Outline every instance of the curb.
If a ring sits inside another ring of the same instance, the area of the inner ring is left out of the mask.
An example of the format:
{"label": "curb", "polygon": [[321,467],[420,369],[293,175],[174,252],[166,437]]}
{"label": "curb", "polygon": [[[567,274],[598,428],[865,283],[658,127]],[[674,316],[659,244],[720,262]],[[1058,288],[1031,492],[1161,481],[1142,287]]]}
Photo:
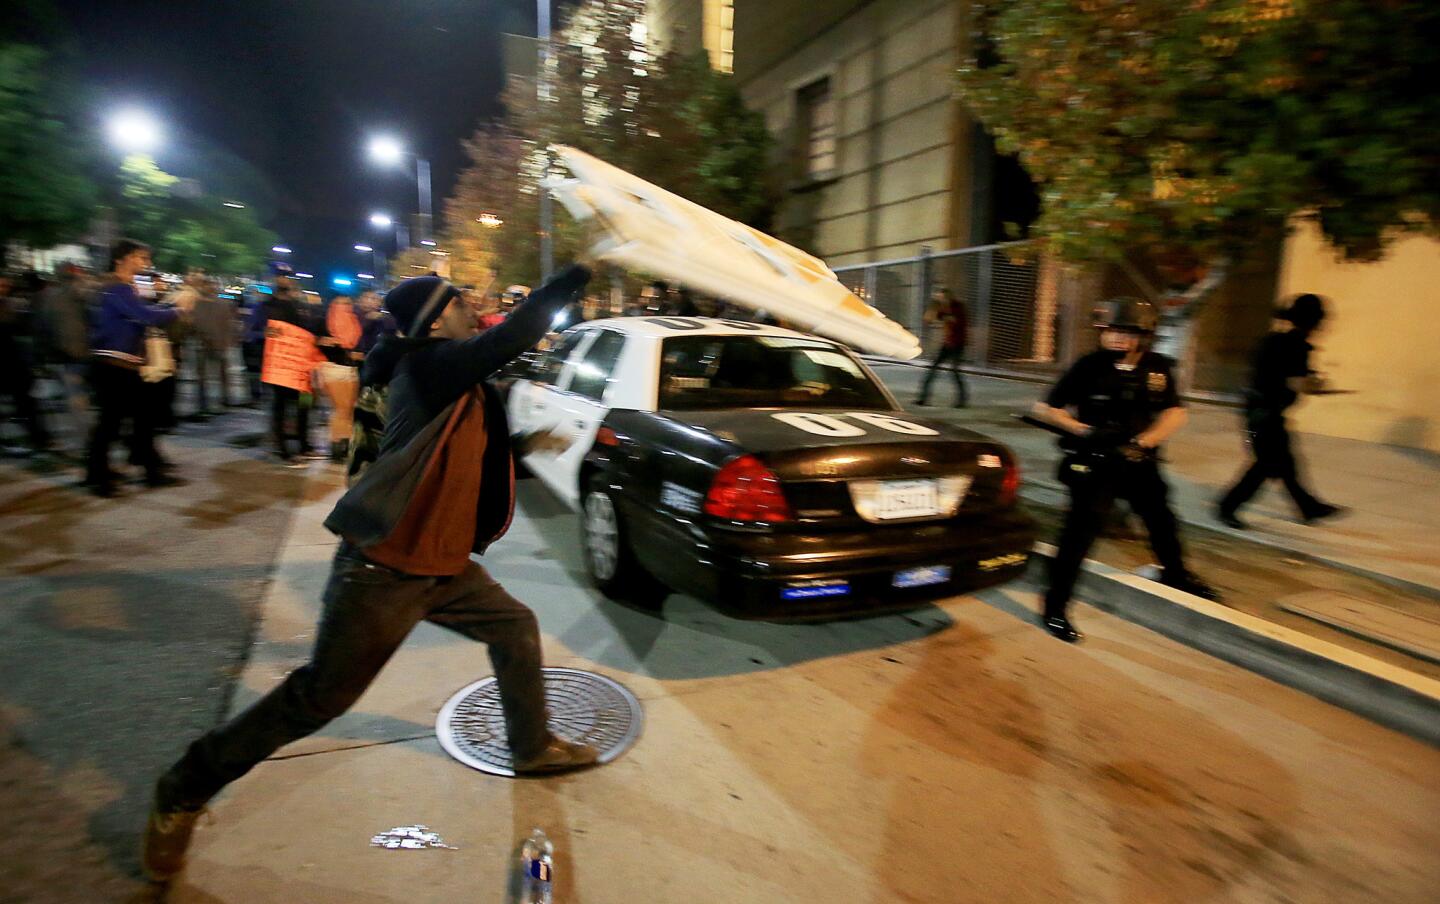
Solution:
{"label": "curb", "polygon": [[[1440,748],[1440,682],[1358,653],[1094,561],[1086,559],[1077,587],[1077,596],[1097,608],[1192,647]],[[1056,549],[1049,543],[1035,544],[1029,576],[1043,584],[1042,559],[1048,564]]]}
{"label": "curb", "polygon": [[[1177,510],[1174,515],[1181,526],[1212,532],[1242,542],[1250,543],[1280,552],[1292,558],[1332,568],[1440,602],[1440,588],[1417,582],[1355,564],[1297,549],[1293,546],[1270,538],[1255,530],[1238,531],[1213,522],[1202,522]],[[1060,483],[1043,478],[1023,478],[1019,493],[1022,499],[1044,506],[1063,510],[1068,501],[1068,492]]]}

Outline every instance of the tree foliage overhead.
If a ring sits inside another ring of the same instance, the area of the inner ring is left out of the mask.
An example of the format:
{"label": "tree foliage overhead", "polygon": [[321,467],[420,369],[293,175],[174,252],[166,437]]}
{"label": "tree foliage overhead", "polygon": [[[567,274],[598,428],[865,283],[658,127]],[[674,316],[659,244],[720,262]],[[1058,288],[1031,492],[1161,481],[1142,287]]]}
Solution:
{"label": "tree foliage overhead", "polygon": [[182,272],[194,266],[225,274],[256,273],[263,267],[267,251],[278,238],[257,221],[250,208],[227,208],[214,196],[176,191],[182,180],[160,169],[147,155],[131,155],[125,158],[119,169],[119,187],[116,211],[122,234],[151,244],[156,265],[165,271]]}
{"label": "tree foliage overhead", "polygon": [[962,99],[995,136],[1001,151],[1015,153],[1042,188],[1042,215],[1033,229],[1067,259],[1113,260],[1136,248],[1206,257],[1236,255],[1297,212],[1314,218],[1328,239],[1352,259],[1374,259],[1396,232],[1440,230],[1440,148],[1434,137],[1440,114],[1437,56],[1440,4],[1419,0],[975,0],[975,53],[959,73]]}
{"label": "tree foliage overhead", "polygon": [[[485,254],[500,283],[531,283],[537,278],[539,246],[538,187],[544,164],[543,148],[555,143],[571,145],[722,214],[764,228],[774,207],[767,166],[771,141],[761,115],[745,109],[732,76],[712,71],[704,55],[651,54],[644,43],[644,0],[590,0],[576,8],[552,45],[549,85],[543,92],[532,80],[515,80],[506,94],[507,120],[480,129],[465,146],[471,160],[446,208],[446,232],[451,245],[465,247],[465,257]],[[553,236],[556,261],[564,261],[580,243],[579,231],[557,203]],[[474,222],[482,213],[495,213],[506,222],[499,229],[488,229]]]}
{"label": "tree foliage overhead", "polygon": [[40,47],[17,43],[0,43],[0,250],[11,240],[42,247],[77,238],[85,231],[95,198],[95,187],[89,176],[84,142],[73,123],[62,81],[55,76],[53,55]]}

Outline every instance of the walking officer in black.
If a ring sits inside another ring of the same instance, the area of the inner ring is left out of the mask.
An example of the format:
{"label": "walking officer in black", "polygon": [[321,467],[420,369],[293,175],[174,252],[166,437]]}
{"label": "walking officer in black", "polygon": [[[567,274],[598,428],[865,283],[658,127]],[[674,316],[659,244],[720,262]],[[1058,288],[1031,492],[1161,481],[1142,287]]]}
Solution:
{"label": "walking officer in black", "polygon": [[1343,508],[1319,500],[1301,485],[1284,411],[1296,402],[1299,394],[1324,391],[1323,380],[1310,369],[1311,337],[1317,332],[1325,316],[1323,301],[1316,294],[1299,295],[1277,318],[1279,325],[1262,340],[1255,354],[1251,384],[1246,391],[1246,432],[1254,461],[1237,483],[1217,502],[1217,519],[1234,528],[1244,529],[1248,526],[1238,518],[1238,509],[1251,499],[1268,478],[1282,481],[1306,524],[1344,512]]}
{"label": "walking officer in black", "polygon": [[1044,401],[1035,404],[1032,415],[1064,431],[1059,479],[1070,489],[1070,503],[1062,526],[1044,600],[1043,626],[1055,637],[1074,643],[1083,637],[1067,619],[1068,606],[1082,562],[1096,538],[1116,498],[1124,498],[1146,526],[1152,548],[1161,565],[1163,584],[1213,600],[1219,598],[1215,590],[1186,571],[1175,518],[1167,503],[1168,488],[1159,469],[1158,448],[1186,422],[1187,416],[1174,383],[1172,359],[1147,349],[1158,320],[1155,310],[1148,302],[1124,297],[1105,301],[1094,311],[1102,348],[1079,359],[1058,381]]}

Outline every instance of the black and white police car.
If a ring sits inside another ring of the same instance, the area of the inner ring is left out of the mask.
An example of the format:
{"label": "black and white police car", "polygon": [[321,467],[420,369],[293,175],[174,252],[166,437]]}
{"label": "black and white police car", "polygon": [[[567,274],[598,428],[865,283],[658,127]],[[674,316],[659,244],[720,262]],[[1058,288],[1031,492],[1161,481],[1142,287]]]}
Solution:
{"label": "black and white police car", "polygon": [[610,597],[653,606],[671,589],[694,595],[740,617],[783,620],[858,614],[917,606],[930,599],[1004,582],[1023,573],[1034,536],[1032,521],[1015,505],[1019,480],[1015,457],[1005,446],[967,429],[908,415],[863,362],[842,345],[785,329],[709,318],[641,317],[593,321],[570,328],[550,350],[512,364],[506,409],[526,467],[563,501],[580,512],[585,558],[594,584]]}

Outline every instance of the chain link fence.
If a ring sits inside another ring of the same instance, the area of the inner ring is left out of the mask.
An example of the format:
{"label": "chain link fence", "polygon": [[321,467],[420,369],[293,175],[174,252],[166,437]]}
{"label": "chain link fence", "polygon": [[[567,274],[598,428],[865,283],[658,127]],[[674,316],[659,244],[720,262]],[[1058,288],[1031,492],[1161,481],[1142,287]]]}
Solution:
{"label": "chain link fence", "polygon": [[[1097,348],[1097,332],[1090,327],[1093,307],[1099,299],[1121,295],[1153,298],[1153,290],[1121,267],[1098,267],[1077,271],[1041,257],[1029,242],[1015,242],[918,255],[914,257],[835,268],[838,279],[861,298],[922,339],[923,359],[932,360],[943,339],[943,326],[927,324],[923,318],[934,290],[949,289],[965,306],[969,324],[964,363],[976,371],[1053,380],[1072,361]],[[1248,374],[1250,350],[1268,325],[1269,307],[1266,284],[1250,284],[1228,290],[1247,294],[1221,298],[1204,306],[1192,324],[1173,316],[1164,317],[1158,341],[1169,344],[1161,350],[1177,358],[1177,373],[1190,393],[1202,398],[1234,401]]]}
{"label": "chain link fence", "polygon": [[943,327],[926,323],[923,318],[933,291],[948,288],[965,306],[969,325],[965,359],[968,364],[1004,372],[1055,374],[1067,359],[1072,324],[1058,301],[1057,285],[1023,241],[921,255],[917,257],[837,268],[836,276],[858,296],[921,338],[926,357],[932,356],[942,340]]}

